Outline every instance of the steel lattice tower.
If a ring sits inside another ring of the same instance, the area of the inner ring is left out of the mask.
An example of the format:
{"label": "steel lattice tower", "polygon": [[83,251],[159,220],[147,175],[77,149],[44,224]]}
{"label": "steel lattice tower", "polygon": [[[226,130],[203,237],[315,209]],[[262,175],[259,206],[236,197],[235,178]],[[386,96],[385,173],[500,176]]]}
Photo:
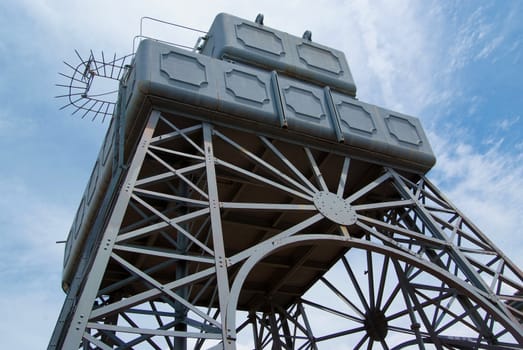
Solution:
{"label": "steel lattice tower", "polygon": [[523,343],[523,273],[424,176],[436,161],[418,119],[356,100],[356,88],[343,53],[311,41],[310,31],[300,38],[264,26],[261,15],[253,22],[223,14],[217,16],[201,47],[195,53],[152,40],[143,40],[120,84],[119,97],[109,129],[66,243],[63,281],[67,296],[48,349],[335,349],[520,349]]}

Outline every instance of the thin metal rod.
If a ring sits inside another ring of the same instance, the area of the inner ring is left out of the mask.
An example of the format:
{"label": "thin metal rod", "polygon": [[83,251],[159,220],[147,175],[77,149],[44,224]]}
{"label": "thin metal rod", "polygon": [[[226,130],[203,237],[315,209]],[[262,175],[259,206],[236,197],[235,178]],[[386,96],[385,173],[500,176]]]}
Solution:
{"label": "thin metal rod", "polygon": [[117,237],[116,242],[124,242],[128,240],[135,239],[139,238],[152,232],[158,231],[171,225],[172,224],[181,223],[185,221],[193,219],[197,217],[205,215],[209,213],[209,208],[202,208],[202,209],[171,219],[164,220],[164,222],[157,223],[144,227],[139,228],[135,230],[122,234]]}
{"label": "thin metal rod", "polygon": [[176,229],[180,233],[184,235],[196,244],[210,255],[214,256],[214,252],[212,250],[197,239],[190,233],[188,232],[173,220],[172,220],[160,212],[152,206],[134,194],[131,195],[133,199],[138,202],[164,221],[169,225]]}
{"label": "thin metal rod", "polygon": [[387,172],[376,179],[374,180],[370,183],[356,192],[349,196],[346,200],[349,203],[351,203],[383,183],[383,182],[387,180],[392,176]]}
{"label": "thin metal rod", "polygon": [[172,174],[178,177],[203,197],[207,199],[208,199],[208,195],[201,189],[193,183],[182,174],[178,173],[177,169],[176,169],[157,155],[150,150],[148,150],[148,154],[152,157],[159,163],[172,172]]}
{"label": "thin metal rod", "polygon": [[[148,290],[134,295],[116,302],[98,308],[92,311],[91,318],[95,320],[101,318],[119,311],[127,309],[131,307],[154,299],[160,296],[162,292],[154,287]],[[177,280],[163,285],[167,289],[175,289],[207,279],[215,273],[215,267],[210,267]]]}
{"label": "thin metal rod", "polygon": [[286,181],[304,192],[310,195],[314,194],[311,190],[303,186],[291,178],[284,174],[281,170],[277,169],[262,159],[238,144],[234,141],[229,138],[218,131],[214,129],[214,134],[216,135],[236,149],[247,157],[253,160],[258,164],[264,168],[270,171],[275,175]]}
{"label": "thin metal rod", "polygon": [[[338,289],[329,281],[325,278],[321,276],[320,281],[323,283],[335,294],[354,311],[360,316],[361,316],[363,320],[364,316],[365,312],[361,310],[351,301]],[[361,321],[361,320],[356,319],[356,320]]]}
{"label": "thin metal rod", "polygon": [[228,162],[224,161],[220,159],[216,159],[216,163],[244,175],[276,188],[312,202],[312,197],[297,191],[291,188],[271,180],[257,174],[234,165]]}
{"label": "thin metal rod", "polygon": [[143,24],[144,20],[149,20],[161,23],[166,24],[184,29],[185,29],[197,32],[204,34],[208,33],[205,31],[186,26],[162,20],[147,16],[143,16],[141,19],[140,24],[140,35],[142,35]]}
{"label": "thin metal rod", "polygon": [[295,165],[276,148],[273,143],[270,142],[267,138],[263,136],[258,136],[262,141],[278,158],[281,161],[305,184],[315,193],[319,190],[306,178],[302,172],[297,169]]}
{"label": "thin metal rod", "polygon": [[318,184],[323,191],[329,191],[329,190],[322,175],[319,167],[316,162],[312,153],[308,147],[305,147],[304,149],[316,179]]}
{"label": "thin metal rod", "polygon": [[110,257],[115,260],[127,270],[131,273],[138,276],[142,279],[150,284],[160,291],[176,301],[182,304],[193,312],[212,324],[218,327],[221,325],[214,319],[210,317],[199,309],[177,294],[173,292],[170,288],[166,288],[163,284],[159,282],[130,263],[115,253],[113,252]]}
{"label": "thin metal rod", "polygon": [[341,197],[343,196],[344,191],[346,184],[348,176],[349,169],[350,163],[350,158],[345,156],[344,161],[340,175],[338,187],[337,191],[337,195]]}
{"label": "thin metal rod", "polygon": [[181,254],[171,250],[166,249],[154,248],[144,248],[139,246],[125,245],[121,245],[117,244],[114,246],[114,250],[125,251],[133,253],[154,256],[162,257],[174,260],[181,260],[198,262],[208,264],[214,264],[214,259],[198,256],[186,254]]}
{"label": "thin metal rod", "polygon": [[280,211],[312,211],[317,210],[315,206],[311,204],[310,205],[302,204],[287,204],[265,203],[261,203],[227,202],[221,202],[220,206],[225,209],[250,210]]}
{"label": "thin metal rod", "polygon": [[168,201],[179,202],[190,204],[197,207],[203,207],[208,206],[208,201],[197,200],[190,198],[183,197],[172,195],[167,194],[154,191],[139,189],[135,189],[134,192],[142,195],[146,197],[154,198]]}
{"label": "thin metal rod", "polygon": [[171,331],[159,329],[137,328],[118,326],[96,323],[88,323],[88,327],[94,329],[107,330],[107,331],[127,333],[134,334],[147,334],[155,336],[161,336],[195,338],[217,339],[221,339],[221,334],[215,333],[185,332]]}

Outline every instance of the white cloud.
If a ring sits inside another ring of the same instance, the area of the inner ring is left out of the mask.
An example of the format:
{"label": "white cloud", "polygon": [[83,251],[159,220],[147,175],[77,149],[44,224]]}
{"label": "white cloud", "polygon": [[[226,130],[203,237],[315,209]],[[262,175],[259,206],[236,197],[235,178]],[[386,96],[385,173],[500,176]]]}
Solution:
{"label": "white cloud", "polygon": [[501,44],[505,38],[503,38],[505,37],[501,35],[496,37],[486,44],[476,56],[475,59],[484,59],[489,57]]}
{"label": "white cloud", "polygon": [[[56,241],[63,238],[68,230],[74,210],[62,207],[50,200],[38,197],[28,185],[19,180],[2,176],[0,183],[0,223],[1,227],[0,234],[0,279],[2,286],[0,290],[0,306],[5,313],[0,322],[0,333],[3,348],[26,348],[43,347],[48,341],[58,315],[64,295],[60,288],[60,272],[62,260],[63,245],[57,245]],[[19,333],[13,330],[18,327],[31,328],[30,332]]]}
{"label": "white cloud", "polygon": [[56,308],[62,301],[64,296],[57,293],[53,294],[41,288],[48,288],[48,285],[38,285],[33,288],[20,289],[15,293],[0,293],[0,307],[3,311],[3,316],[0,322],[0,335],[3,349],[44,349],[47,345],[57,317],[60,310]]}
{"label": "white cloud", "polygon": [[19,139],[23,137],[29,137],[34,134],[37,130],[36,126],[30,118],[23,114],[14,112],[9,108],[0,107],[0,136],[7,138],[13,138],[15,137]]}
{"label": "white cloud", "polygon": [[460,70],[464,67],[477,56],[478,44],[491,32],[491,26],[484,22],[484,12],[489,10],[482,6],[478,6],[476,10],[461,23],[459,23],[453,38],[449,38],[453,42],[449,52],[451,58],[449,67],[450,71]]}
{"label": "white cloud", "polygon": [[520,121],[520,116],[516,116],[512,118],[510,118],[502,119],[499,123],[498,125],[501,130],[504,131],[509,131],[509,129]]}
{"label": "white cloud", "polygon": [[[357,1],[353,5],[342,8],[342,13],[348,17],[347,21],[341,23],[340,31],[349,37],[344,46],[344,51],[349,52],[349,62],[353,69],[356,81],[359,87],[359,97],[364,100],[382,105],[411,114],[419,114],[424,107],[433,100],[441,100],[441,95],[436,96],[433,89],[434,75],[434,51],[436,42],[440,39],[437,33],[431,33],[431,27],[437,25],[441,18],[436,15],[432,18],[418,16],[424,5],[408,1],[398,2],[381,1],[370,4],[364,1]],[[431,36],[431,40],[426,39]]]}
{"label": "white cloud", "polygon": [[479,106],[483,103],[483,99],[480,97],[476,95],[471,97],[468,100],[469,108],[468,106],[467,114],[470,116],[476,114],[478,111]]}
{"label": "white cloud", "polygon": [[0,183],[0,191],[2,195],[0,202],[0,208],[3,229],[1,235],[4,243],[1,247],[1,266],[0,271],[12,273],[15,269],[33,271],[42,268],[55,270],[60,268],[63,246],[54,243],[64,238],[68,231],[75,209],[63,207],[56,203],[39,197],[38,193],[34,193],[30,184],[26,184],[17,179],[3,177]]}
{"label": "white cloud", "polygon": [[[495,57],[504,41],[504,34],[509,28],[495,26],[488,19],[488,7],[479,6],[467,17],[460,17],[456,9],[438,3],[431,9],[431,16],[412,16],[420,12],[404,10],[400,7],[391,13],[393,18],[401,18],[402,29],[380,26],[363,40],[362,46],[372,55],[377,55],[378,59],[369,58],[369,65],[378,79],[370,81],[382,88],[386,105],[404,111],[408,108],[426,117],[425,126],[429,125],[429,136],[437,157],[437,165],[429,175],[442,185],[442,189],[494,242],[507,251],[508,256],[523,263],[519,254],[523,247],[522,239],[514,240],[514,233],[520,231],[520,216],[523,211],[523,167],[521,147],[514,146],[516,153],[508,153],[501,148],[504,139],[502,134],[492,135],[486,152],[478,151],[472,143],[479,143],[466,127],[466,121],[459,115],[454,116],[455,120],[446,120],[441,117],[449,111],[444,109],[459,100],[468,104],[467,111],[470,115],[481,113],[477,106],[482,100],[481,96],[466,97],[463,81],[458,80],[460,71],[476,60]],[[496,126],[492,126],[493,131],[507,132],[520,121],[518,117],[504,119]],[[363,13],[361,17],[367,20],[363,26],[373,27],[375,19],[374,14]],[[378,45],[377,34],[385,38],[392,45]],[[411,79],[402,77],[403,72],[412,72]],[[378,18],[382,20],[387,17],[380,14]],[[394,72],[390,67],[398,68],[398,73]]]}
{"label": "white cloud", "polygon": [[438,158],[438,166],[431,172],[430,177],[440,184],[445,194],[499,247],[520,266],[523,264],[523,258],[520,253],[523,249],[523,242],[520,238],[516,238],[516,233],[521,231],[520,217],[523,210],[523,153],[507,154],[501,151],[499,144],[493,144],[486,152],[482,153],[475,149],[469,144],[460,141],[460,136],[451,132],[444,138],[435,134],[430,135],[435,152]]}

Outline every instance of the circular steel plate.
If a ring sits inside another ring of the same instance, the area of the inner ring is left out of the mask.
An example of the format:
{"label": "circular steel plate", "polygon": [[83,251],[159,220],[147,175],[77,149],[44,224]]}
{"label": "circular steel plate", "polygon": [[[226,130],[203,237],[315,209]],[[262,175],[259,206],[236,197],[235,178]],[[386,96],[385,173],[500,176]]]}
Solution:
{"label": "circular steel plate", "polygon": [[324,215],[327,218],[336,223],[343,225],[352,225],[356,222],[357,218],[355,210],[352,208],[350,204],[341,197],[333,193],[325,191],[320,191],[313,196],[314,204],[320,213]]}

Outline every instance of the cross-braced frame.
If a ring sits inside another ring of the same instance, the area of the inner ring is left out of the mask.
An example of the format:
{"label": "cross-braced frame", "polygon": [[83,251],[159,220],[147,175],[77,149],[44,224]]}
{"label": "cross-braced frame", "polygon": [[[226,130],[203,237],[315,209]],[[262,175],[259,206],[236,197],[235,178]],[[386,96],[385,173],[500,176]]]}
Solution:
{"label": "cross-braced frame", "polygon": [[522,283],[523,274],[485,235],[457,210],[426,177],[330,150],[325,144],[309,145],[301,141],[266,135],[253,130],[237,129],[178,115],[152,111],[104,229],[99,234],[87,268],[74,281],[68,298],[75,301],[65,312],[69,321],[58,330],[62,348],[107,349],[164,349],[205,348],[306,349],[346,347],[357,349],[516,349],[523,343]]}

